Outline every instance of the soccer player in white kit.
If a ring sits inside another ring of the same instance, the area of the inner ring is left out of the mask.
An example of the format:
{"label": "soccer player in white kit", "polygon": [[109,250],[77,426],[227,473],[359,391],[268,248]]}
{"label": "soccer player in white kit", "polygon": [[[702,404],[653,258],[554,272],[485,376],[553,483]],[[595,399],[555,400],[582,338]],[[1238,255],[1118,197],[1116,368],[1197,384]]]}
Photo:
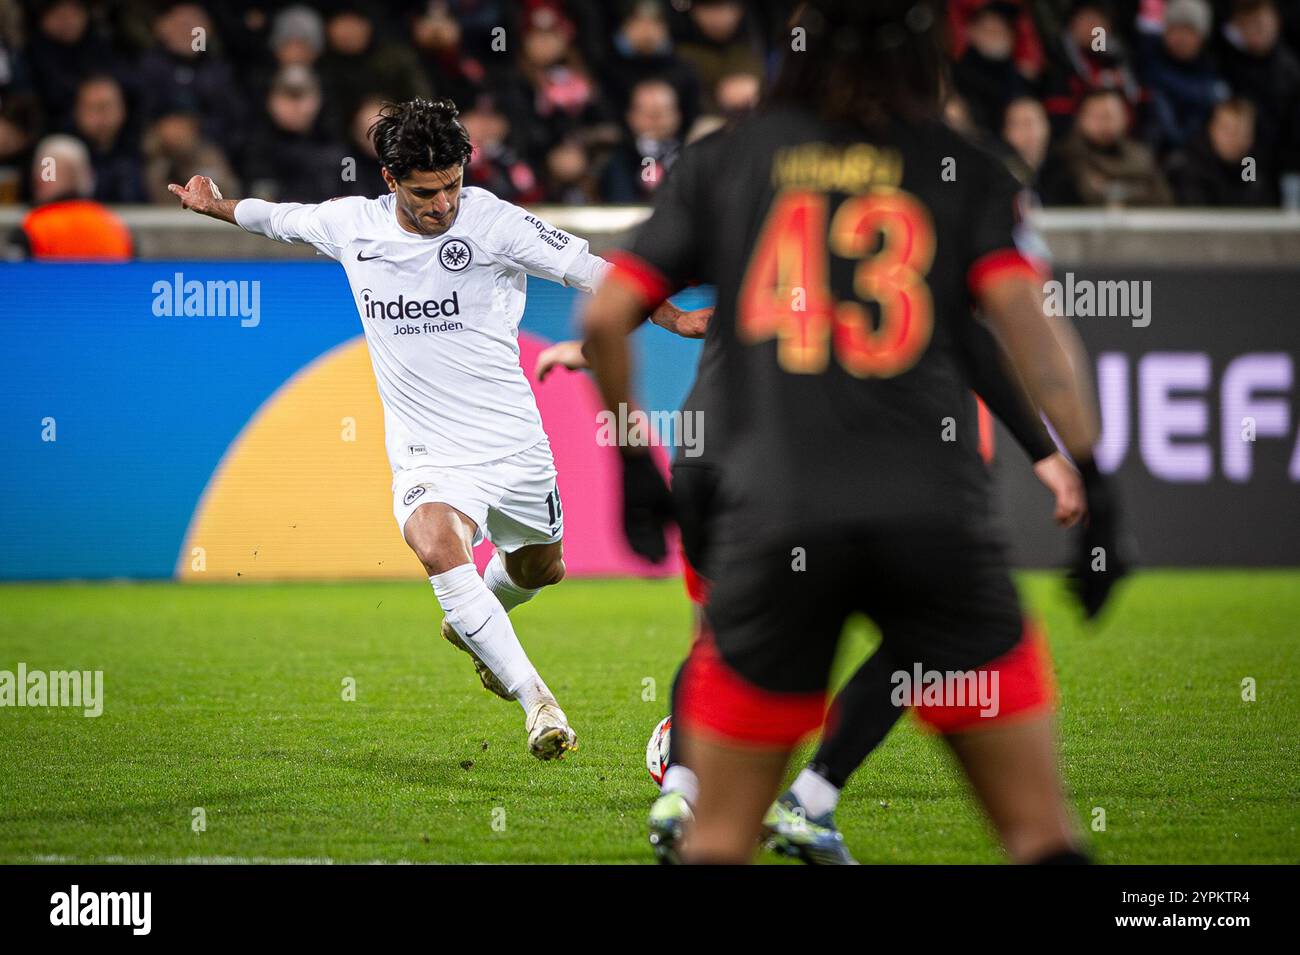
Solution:
{"label": "soccer player in white kit", "polygon": [[[361,318],[385,415],[386,447],[393,473],[394,513],[406,541],[423,563],[445,615],[442,636],[471,655],[484,686],[501,697],[518,701],[524,709],[530,753],[547,761],[575,747],[577,735],[516,637],[508,612],[563,577],[563,515],[550,446],[528,381],[520,367],[517,337],[529,274],[593,292],[609,265],[588,251],[588,243],[477,187],[462,187],[463,169],[473,149],[452,102],[419,99],[386,106],[371,131],[389,193],[379,198],[346,197],[314,205],[226,199],[208,177],[194,176],[185,186],[169,185],[184,207],[281,241],[307,243],[343,264]],[[651,320],[680,334],[702,335],[704,317],[668,306]],[[472,560],[472,547],[486,537],[497,549],[480,578]]]}

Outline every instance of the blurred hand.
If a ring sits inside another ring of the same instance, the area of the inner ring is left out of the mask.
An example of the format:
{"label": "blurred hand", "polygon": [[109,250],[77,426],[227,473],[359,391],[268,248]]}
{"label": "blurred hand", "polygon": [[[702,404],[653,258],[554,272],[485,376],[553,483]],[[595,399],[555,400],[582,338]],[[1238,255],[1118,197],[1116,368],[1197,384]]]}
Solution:
{"label": "blurred hand", "polygon": [[662,562],[667,553],[664,529],[673,519],[673,502],[668,486],[650,454],[629,452],[622,456],[623,472],[623,511],[624,531],[631,549],[641,557],[655,563]]}
{"label": "blurred hand", "polygon": [[1056,452],[1034,464],[1033,469],[1040,482],[1054,495],[1055,501],[1054,519],[1059,526],[1066,528],[1074,526],[1085,514],[1087,508],[1082,480],[1078,472],[1063,454]]}
{"label": "blurred hand", "polygon": [[687,338],[703,338],[714,309],[709,307],[680,313],[677,319],[678,334]]}
{"label": "blurred hand", "polygon": [[210,177],[195,174],[184,187],[176,184],[168,184],[168,190],[180,198],[182,207],[204,214],[212,214],[216,209],[216,204],[223,199],[220,189]]}
{"label": "blurred hand", "polygon": [[698,339],[704,337],[708,323],[714,311],[713,306],[687,312],[678,308],[670,301],[664,301],[650,316],[650,322],[682,337]]}
{"label": "blurred hand", "polygon": [[575,340],[569,340],[556,343],[547,347],[539,354],[535,368],[535,376],[538,381],[544,381],[547,375],[558,366],[571,370],[587,369],[588,364],[582,352],[582,342]]}
{"label": "blurred hand", "polygon": [[1079,470],[1086,496],[1087,517],[1081,528],[1075,560],[1068,573],[1068,582],[1087,618],[1094,618],[1105,605],[1113,589],[1129,572],[1124,546],[1119,504],[1113,489],[1092,460],[1081,462]]}

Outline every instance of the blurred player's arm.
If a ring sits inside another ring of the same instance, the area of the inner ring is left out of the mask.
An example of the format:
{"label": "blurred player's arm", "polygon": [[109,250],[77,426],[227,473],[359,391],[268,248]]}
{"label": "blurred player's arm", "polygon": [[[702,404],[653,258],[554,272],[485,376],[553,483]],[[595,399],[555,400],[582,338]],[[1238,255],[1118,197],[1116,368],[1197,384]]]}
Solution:
{"label": "blurred player's arm", "polygon": [[1088,618],[1100,612],[1116,583],[1127,574],[1127,548],[1116,494],[1094,460],[1093,449],[1099,437],[1099,422],[1087,356],[1078,337],[1070,326],[1044,309],[1043,282],[1048,272],[1039,260],[1047,248],[1033,228],[1020,187],[1000,162],[986,155],[976,160],[974,186],[969,191],[966,220],[973,225],[969,236],[967,278],[972,295],[1027,391],[1032,407],[1041,410],[1078,469],[1088,509],[1068,577]]}
{"label": "blurred player's arm", "polygon": [[[648,314],[658,314],[668,297],[687,285],[689,280],[709,278],[708,236],[712,233],[707,200],[710,167],[708,151],[721,146],[719,133],[687,146],[657,191],[652,214],[639,228],[629,251],[611,256],[612,268],[597,290],[583,317],[584,353],[589,361],[606,408],[617,413],[620,406],[634,407],[631,391],[632,363],[628,337]],[[666,554],[664,527],[673,520],[672,500],[666,484],[646,448],[620,448],[623,471],[623,514],[625,534],[634,552],[657,562]],[[680,317],[671,317],[674,326],[680,326]]]}
{"label": "blurred player's arm", "polygon": [[968,328],[964,348],[967,369],[973,390],[1002,422],[1033,461],[1039,461],[1055,452],[1056,447],[1031,402],[1018,373],[985,324],[977,318]]}
{"label": "blurred player's arm", "polygon": [[1093,447],[1100,435],[1094,395],[1088,374],[1086,355],[1076,333],[1059,319],[1048,316],[1044,310],[1041,281],[1015,273],[984,285],[979,293],[979,305],[1011,361],[1034,405],[1042,410],[1072,457],[1079,462],[1091,461]]}
{"label": "blurred player's arm", "polygon": [[[498,258],[530,275],[594,294],[614,268],[613,262],[591,252],[587,240],[548,225],[520,207],[504,204],[503,211],[493,223],[484,239],[489,246],[499,246]],[[684,311],[666,301],[645,310],[640,317],[683,337],[702,338],[712,309]]]}
{"label": "blurred player's arm", "polygon": [[[696,339],[703,338],[713,311],[712,307],[685,311],[666,301],[648,316],[650,322],[682,337]],[[535,368],[535,377],[541,382],[555,369],[561,367],[570,370],[582,370],[590,367],[590,362],[584,351],[584,343],[580,340],[566,340],[550,345],[539,354]]]}
{"label": "blurred player's arm", "polygon": [[[686,311],[665,300],[650,312],[642,314],[641,318],[684,338],[703,338],[710,318],[713,312],[712,307]],[[592,293],[602,285],[614,267],[614,262],[588,252],[584,248],[566,269],[562,280],[564,284]]]}
{"label": "blurred player's arm", "polygon": [[[642,293],[625,282],[615,279],[601,284],[585,313],[583,322],[584,336],[583,351],[589,359],[606,409],[634,407],[631,391],[631,360],[628,336],[644,321],[647,305]],[[664,528],[673,518],[673,504],[667,485],[645,447],[620,447],[623,483],[623,519],[625,535],[632,551],[653,562],[661,562],[667,554]]]}
{"label": "blurred player's arm", "polygon": [[621,281],[607,281],[600,286],[587,309],[583,321],[584,339],[582,349],[594,373],[605,407],[611,409],[632,405],[631,388],[631,361],[628,337],[643,321],[645,313],[642,296]]}
{"label": "blurred player's arm", "polygon": [[1045,314],[1041,281],[1014,274],[985,284],[977,297],[992,327],[1023,379],[1032,400],[1044,413],[1077,465],[1084,487],[1088,514],[1068,578],[1087,617],[1094,617],[1105,605],[1115,585],[1128,573],[1128,557],[1117,500],[1108,480],[1101,473],[1092,455],[1100,433],[1085,351],[1075,332],[1059,319]]}
{"label": "blurred player's arm", "polygon": [[967,329],[964,352],[973,390],[1002,422],[1031,459],[1036,477],[1054,496],[1054,520],[1062,527],[1071,527],[1082,517],[1086,509],[1083,486],[1077,471],[1057,448],[1031,401],[1018,373],[985,324],[976,319]]}
{"label": "blurred player's arm", "polygon": [[650,322],[675,334],[685,338],[700,339],[704,337],[708,323],[713,313],[713,307],[684,311],[666,300],[648,317]]}
{"label": "blurred player's arm", "polygon": [[[974,304],[978,306],[1028,394],[1032,407],[1043,411],[1067,451],[1077,461],[1089,460],[1099,431],[1084,349],[1072,329],[1047,314],[1043,306],[1043,280],[1050,277],[1043,258],[1050,254],[1026,214],[1027,201],[1019,184],[999,161],[985,153],[973,158],[976,165],[964,215],[971,225],[966,276]],[[975,364],[997,367],[997,358],[988,354],[969,355]],[[974,333],[963,336],[968,341],[980,345]]]}

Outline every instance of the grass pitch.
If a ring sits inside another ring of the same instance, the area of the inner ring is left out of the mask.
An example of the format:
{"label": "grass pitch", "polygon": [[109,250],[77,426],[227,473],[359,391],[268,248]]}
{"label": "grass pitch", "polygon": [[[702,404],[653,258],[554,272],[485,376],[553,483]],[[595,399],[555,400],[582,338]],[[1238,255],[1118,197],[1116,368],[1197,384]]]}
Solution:
{"label": "grass pitch", "polygon": [[[513,614],[523,641],[580,733],[580,750],[561,763],[539,764],[526,754],[521,710],[480,690],[470,662],[436,637],[440,612],[419,578],[408,584],[178,585],[174,584],[0,586],[0,668],[104,670],[104,713],[95,719],[71,709],[0,708],[0,861],[182,861],[649,862],[643,822],[655,792],[642,763],[647,736],[665,710],[673,673],[687,642],[690,612],[678,582],[567,581]],[[1102,634],[1079,625],[1053,577],[1027,574],[1021,592],[1046,621],[1059,676],[1065,769],[1080,818],[1091,830],[1103,809],[1105,830],[1089,832],[1098,860],[1113,863],[1299,862],[1300,571],[1148,572],[1130,584]],[[850,783],[837,816],[851,848],[863,862],[994,862],[1002,858],[943,749],[907,719]],[[861,623],[853,628],[840,662],[841,677],[868,652],[873,638]],[[1255,680],[1255,702],[1242,700],[1245,678]],[[356,701],[344,701],[344,678],[355,680]],[[199,808],[207,828],[193,831]]]}

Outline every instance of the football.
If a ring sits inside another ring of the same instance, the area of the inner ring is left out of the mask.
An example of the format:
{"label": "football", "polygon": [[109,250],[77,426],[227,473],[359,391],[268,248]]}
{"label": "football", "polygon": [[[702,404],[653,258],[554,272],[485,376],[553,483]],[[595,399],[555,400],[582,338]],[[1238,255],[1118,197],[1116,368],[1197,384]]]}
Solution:
{"label": "football", "polygon": [[672,718],[667,716],[657,724],[648,741],[646,749],[646,764],[648,772],[656,785],[661,785],[669,765],[669,743]]}

